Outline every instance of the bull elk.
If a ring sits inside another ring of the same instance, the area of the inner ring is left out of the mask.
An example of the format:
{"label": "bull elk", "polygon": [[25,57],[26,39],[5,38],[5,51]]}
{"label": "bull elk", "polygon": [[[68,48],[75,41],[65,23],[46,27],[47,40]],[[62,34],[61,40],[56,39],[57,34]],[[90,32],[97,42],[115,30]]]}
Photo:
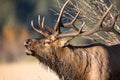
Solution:
{"label": "bull elk", "polygon": [[[116,15],[114,16],[112,21],[111,24],[106,27],[103,26],[104,21],[107,15],[109,15],[111,9],[113,5],[111,4],[102,16],[100,21],[90,30],[86,31],[82,31],[85,25],[84,21],[81,25],[79,29],[74,25],[75,22],[77,18],[81,11],[80,9],[78,12],[71,22],[65,23],[62,22],[62,19],[63,13],[67,4],[71,1],[69,0],[67,0],[62,7],[55,25],[53,30],[50,26],[49,26],[45,24],[44,18],[42,19],[42,23],[40,23],[40,16],[38,16],[38,24],[40,28],[40,29],[35,28],[35,27],[32,20],[31,23],[31,25],[34,30],[39,33],[43,35],[45,37],[39,38],[27,39],[24,43],[25,48],[26,46],[26,51],[25,51],[27,55],[31,55],[36,57],[39,61],[48,66],[57,73],[60,79],[69,80],[120,80],[120,44],[110,46],[98,43],[88,45],[84,46],[77,46],[68,44],[70,40],[77,36],[87,36],[95,33],[100,31],[113,32],[118,35],[120,35],[120,33],[114,29],[115,24],[118,17],[118,15]],[[69,33],[63,33],[60,28],[60,27],[69,28],[71,28],[77,32]]]}

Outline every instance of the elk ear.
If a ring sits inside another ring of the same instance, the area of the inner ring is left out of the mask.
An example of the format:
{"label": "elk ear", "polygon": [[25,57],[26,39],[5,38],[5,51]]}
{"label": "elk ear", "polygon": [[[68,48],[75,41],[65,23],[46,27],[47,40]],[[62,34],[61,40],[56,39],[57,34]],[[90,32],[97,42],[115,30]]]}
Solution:
{"label": "elk ear", "polygon": [[61,39],[58,40],[57,44],[59,47],[63,47],[67,45],[68,45],[68,43],[72,38],[70,36],[69,38],[65,38]]}

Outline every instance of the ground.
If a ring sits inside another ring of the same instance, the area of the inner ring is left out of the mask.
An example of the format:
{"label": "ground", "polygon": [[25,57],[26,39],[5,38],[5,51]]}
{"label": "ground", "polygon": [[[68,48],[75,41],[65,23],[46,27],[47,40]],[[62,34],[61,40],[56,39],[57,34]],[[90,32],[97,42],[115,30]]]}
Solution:
{"label": "ground", "polygon": [[44,67],[43,65],[38,63],[39,62],[18,62],[16,63],[4,63],[0,64],[0,80],[59,80],[55,73],[48,68]]}

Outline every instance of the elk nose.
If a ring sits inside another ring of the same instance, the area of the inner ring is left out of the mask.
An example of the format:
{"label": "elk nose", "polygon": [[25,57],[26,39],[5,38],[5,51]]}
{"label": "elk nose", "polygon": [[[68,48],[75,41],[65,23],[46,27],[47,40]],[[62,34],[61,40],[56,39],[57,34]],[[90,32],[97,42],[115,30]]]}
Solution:
{"label": "elk nose", "polygon": [[28,46],[30,42],[30,39],[26,39],[28,40],[25,40],[24,45],[25,47],[29,47]]}

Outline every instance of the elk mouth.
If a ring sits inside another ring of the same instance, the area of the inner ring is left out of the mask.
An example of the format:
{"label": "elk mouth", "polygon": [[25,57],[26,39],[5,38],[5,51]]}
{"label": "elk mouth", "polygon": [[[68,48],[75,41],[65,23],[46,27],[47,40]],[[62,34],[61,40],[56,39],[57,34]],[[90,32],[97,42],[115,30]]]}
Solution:
{"label": "elk mouth", "polygon": [[25,47],[27,48],[25,51],[26,55],[30,55],[34,56],[35,55],[35,51],[30,48]]}

